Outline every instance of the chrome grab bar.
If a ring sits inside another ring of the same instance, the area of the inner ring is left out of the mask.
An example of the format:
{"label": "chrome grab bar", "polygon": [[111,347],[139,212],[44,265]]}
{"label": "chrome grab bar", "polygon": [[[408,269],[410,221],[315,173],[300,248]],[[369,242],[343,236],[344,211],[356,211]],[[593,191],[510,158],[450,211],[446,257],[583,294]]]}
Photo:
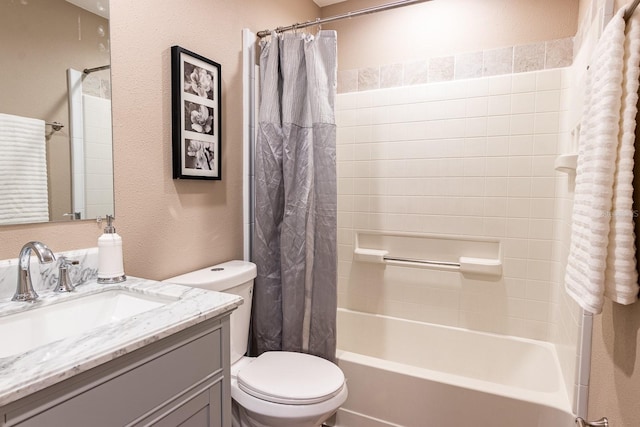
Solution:
{"label": "chrome grab bar", "polygon": [[578,417],[575,419],[575,423],[579,426],[577,427],[609,427],[608,419],[605,417],[601,418],[600,420],[588,422],[583,419],[584,418]]}
{"label": "chrome grab bar", "polygon": [[401,262],[422,264],[430,266],[443,266],[456,268],[460,268],[460,263],[452,262],[438,261],[417,259],[413,258],[405,258],[386,256],[382,256],[384,261],[392,261]]}

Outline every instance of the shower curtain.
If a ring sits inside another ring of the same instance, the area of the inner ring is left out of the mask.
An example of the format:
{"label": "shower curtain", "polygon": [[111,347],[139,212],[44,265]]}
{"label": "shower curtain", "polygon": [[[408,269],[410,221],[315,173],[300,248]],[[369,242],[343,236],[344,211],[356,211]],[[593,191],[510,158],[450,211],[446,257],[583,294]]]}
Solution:
{"label": "shower curtain", "polygon": [[337,68],[337,32],[324,30],[314,36],[299,34],[272,35],[270,40],[261,42],[260,69],[261,100],[259,108],[255,160],[255,225],[252,254],[257,270],[253,301],[252,332],[252,354],[275,350],[303,352],[334,360],[336,345],[337,272],[336,221],[336,132],[334,108]]}

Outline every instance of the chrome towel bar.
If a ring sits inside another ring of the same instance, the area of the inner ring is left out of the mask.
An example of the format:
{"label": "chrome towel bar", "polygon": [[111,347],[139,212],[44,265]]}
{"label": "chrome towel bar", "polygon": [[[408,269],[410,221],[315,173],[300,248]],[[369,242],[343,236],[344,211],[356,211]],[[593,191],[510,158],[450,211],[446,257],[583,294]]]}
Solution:
{"label": "chrome towel bar", "polygon": [[578,427],[609,427],[608,419],[605,417],[601,418],[600,420],[588,422],[583,419],[584,418],[578,417],[574,420]]}
{"label": "chrome towel bar", "polygon": [[383,261],[389,261],[406,262],[424,264],[428,266],[446,266],[451,267],[460,268],[461,263],[440,261],[426,260],[407,258],[392,257],[388,256],[383,256]]}
{"label": "chrome towel bar", "polygon": [[54,131],[59,131],[65,126],[61,123],[56,121],[52,122],[45,122],[45,125],[51,126]]}
{"label": "chrome towel bar", "polygon": [[419,268],[427,268],[452,271],[458,271],[464,274],[480,275],[485,276],[496,276],[498,277],[502,275],[502,264],[500,259],[479,258],[460,256],[458,262],[452,261],[443,261],[429,260],[405,257],[390,256],[387,250],[372,249],[356,247],[354,250],[354,261],[396,266]]}

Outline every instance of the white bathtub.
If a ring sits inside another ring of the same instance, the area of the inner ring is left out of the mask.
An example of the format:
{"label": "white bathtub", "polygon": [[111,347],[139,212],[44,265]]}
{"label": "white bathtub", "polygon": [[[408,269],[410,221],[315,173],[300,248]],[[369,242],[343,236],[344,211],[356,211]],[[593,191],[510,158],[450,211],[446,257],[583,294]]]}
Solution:
{"label": "white bathtub", "polygon": [[338,363],[348,380],[349,397],[336,416],[336,427],[378,427],[395,426],[418,427],[568,427],[575,426],[554,347],[548,343],[405,320],[391,317],[338,309]]}

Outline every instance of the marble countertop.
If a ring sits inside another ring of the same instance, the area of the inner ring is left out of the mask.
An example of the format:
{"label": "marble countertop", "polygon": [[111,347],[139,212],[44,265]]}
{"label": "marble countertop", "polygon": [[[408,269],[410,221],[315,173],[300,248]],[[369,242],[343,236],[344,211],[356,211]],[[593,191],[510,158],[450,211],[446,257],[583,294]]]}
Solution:
{"label": "marble countertop", "polygon": [[57,383],[199,323],[223,314],[242,304],[242,300],[239,296],[143,279],[128,277],[125,282],[118,284],[97,284],[95,280],[78,286],[75,292],[66,294],[42,293],[36,303],[23,303],[0,300],[0,317],[10,314],[34,309],[70,299],[111,290],[123,290],[172,300],[165,305],[117,322],[95,328],[86,332],[44,345],[15,356],[0,358],[0,407]]}

